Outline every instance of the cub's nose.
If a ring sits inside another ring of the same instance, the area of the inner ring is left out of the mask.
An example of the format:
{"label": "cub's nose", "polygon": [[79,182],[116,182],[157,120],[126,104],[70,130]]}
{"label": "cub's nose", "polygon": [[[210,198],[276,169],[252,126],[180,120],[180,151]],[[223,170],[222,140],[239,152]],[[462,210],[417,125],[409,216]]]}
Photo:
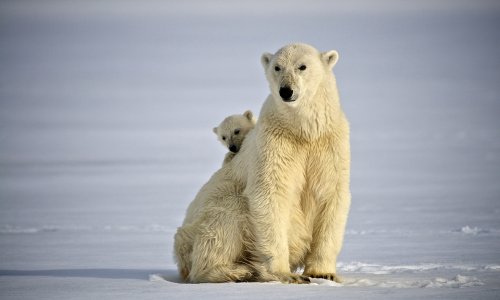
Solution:
{"label": "cub's nose", "polygon": [[238,149],[236,145],[230,145],[229,150],[234,153],[237,153],[238,151]]}
{"label": "cub's nose", "polygon": [[290,87],[286,86],[282,87],[281,87],[279,91],[279,94],[284,101],[289,102],[294,100],[291,99],[293,95],[293,91]]}

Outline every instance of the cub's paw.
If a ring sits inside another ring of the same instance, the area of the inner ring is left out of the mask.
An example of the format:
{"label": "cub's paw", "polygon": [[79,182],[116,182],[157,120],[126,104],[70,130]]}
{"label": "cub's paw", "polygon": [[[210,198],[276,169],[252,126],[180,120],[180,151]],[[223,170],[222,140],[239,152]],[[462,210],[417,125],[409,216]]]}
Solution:
{"label": "cub's paw", "polygon": [[307,276],[311,278],[320,278],[330,280],[338,283],[342,283],[342,278],[334,273],[309,273],[307,274],[303,274],[303,276]]}

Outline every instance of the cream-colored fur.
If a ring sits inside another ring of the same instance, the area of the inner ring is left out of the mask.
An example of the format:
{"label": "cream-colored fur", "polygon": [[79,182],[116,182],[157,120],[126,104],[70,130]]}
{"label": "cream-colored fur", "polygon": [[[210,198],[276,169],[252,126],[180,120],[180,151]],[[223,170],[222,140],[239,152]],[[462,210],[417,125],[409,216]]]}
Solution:
{"label": "cream-colored fur", "polygon": [[233,177],[246,183],[245,194],[248,198],[250,226],[255,235],[255,248],[257,256],[269,273],[282,281],[289,281],[292,272],[304,266],[304,276],[325,278],[337,281],[336,268],[337,256],[341,249],[350,203],[350,158],[349,125],[340,105],[336,82],[331,70],[338,60],[337,51],[321,53],[307,44],[292,44],[282,48],[274,55],[267,53],[262,56],[262,63],[265,69],[271,92],[263,106],[256,127],[248,137],[238,156],[233,159]]}
{"label": "cream-colored fur", "polygon": [[255,127],[256,119],[251,111],[247,110],[241,115],[232,115],[227,117],[221,122],[219,126],[213,128],[213,132],[217,135],[218,139],[230,152],[227,153],[223,162],[224,164],[230,161],[236,154],[239,151],[244,140],[249,131]]}
{"label": "cream-colored fur", "polygon": [[232,162],[228,163],[215,173],[199,192],[189,207],[183,225],[179,227],[175,236],[174,249],[179,271],[185,281],[196,283],[203,282],[221,282],[250,280],[253,275],[252,269],[249,265],[247,251],[243,241],[251,239],[248,232],[247,207],[247,199],[242,196],[243,184],[234,181],[228,171],[228,166]]}
{"label": "cream-colored fur", "polygon": [[[213,175],[209,182],[202,188],[189,208],[183,226],[179,228],[175,238],[175,250],[179,268],[183,277],[192,282],[215,282],[249,280],[293,282],[307,282],[306,276],[323,278],[339,281],[336,272],[336,260],[341,248],[350,204],[349,178],[350,170],[349,126],[340,105],[336,82],[331,70],[337,61],[338,55],[336,51],[320,53],[312,47],[304,44],[292,44],[281,49],[275,54],[263,54],[262,60],[272,93],[264,103],[255,128],[249,132],[238,154]],[[292,273],[303,266],[305,276]]]}
{"label": "cream-colored fur", "polygon": [[[197,194],[193,202],[189,205],[183,225],[179,227],[175,236],[174,250],[180,274],[185,281],[194,282],[220,282],[250,280],[253,276],[254,271],[250,267],[248,249],[243,242],[253,240],[248,229],[248,200],[242,195],[244,184],[235,180],[230,172],[231,166],[226,166],[238,153],[230,152],[226,154],[222,168],[216,172]],[[250,110],[241,115],[232,115],[224,119],[221,124],[212,130],[218,135],[220,141],[227,147],[234,146],[239,150],[246,136],[255,125],[256,120]]]}

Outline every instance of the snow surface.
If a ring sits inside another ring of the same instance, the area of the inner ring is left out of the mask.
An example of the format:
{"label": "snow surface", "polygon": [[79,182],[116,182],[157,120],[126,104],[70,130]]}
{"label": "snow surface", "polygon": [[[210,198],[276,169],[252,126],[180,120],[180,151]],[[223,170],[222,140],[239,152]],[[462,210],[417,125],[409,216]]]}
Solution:
{"label": "snow surface", "polygon": [[[286,1],[100,1],[0,1],[0,299],[244,299],[249,298],[296,299],[498,299],[500,295],[500,79],[500,6],[498,1]],[[287,285],[271,283],[180,284],[172,254],[173,235],[183,218],[185,209],[203,183],[220,165],[225,152],[210,129],[228,115],[250,109],[257,113],[268,92],[259,56],[296,40],[310,43],[323,50],[338,49],[341,58],[335,69],[342,102],[352,128],[352,208],[338,270],[345,281],[341,285],[316,278],[311,285]]]}

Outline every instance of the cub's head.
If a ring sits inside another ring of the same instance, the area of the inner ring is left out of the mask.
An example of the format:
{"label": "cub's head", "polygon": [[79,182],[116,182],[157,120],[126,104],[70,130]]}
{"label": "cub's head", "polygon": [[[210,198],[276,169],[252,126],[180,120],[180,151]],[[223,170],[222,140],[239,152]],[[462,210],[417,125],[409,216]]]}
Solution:
{"label": "cub's head", "polygon": [[249,110],[240,115],[232,115],[224,119],[221,124],[217,127],[213,128],[213,132],[218,136],[219,141],[231,151],[231,152],[236,153],[239,151],[244,140],[249,131],[254,128],[257,120],[253,117],[253,113]]}
{"label": "cub's head", "polygon": [[314,95],[319,85],[323,80],[325,76],[332,76],[331,70],[338,60],[338,53],[334,50],[321,53],[310,45],[304,44],[293,44],[283,47],[274,54],[268,53],[264,53],[261,58],[270,87],[273,98],[292,106],[296,106],[302,99],[307,98]]}

